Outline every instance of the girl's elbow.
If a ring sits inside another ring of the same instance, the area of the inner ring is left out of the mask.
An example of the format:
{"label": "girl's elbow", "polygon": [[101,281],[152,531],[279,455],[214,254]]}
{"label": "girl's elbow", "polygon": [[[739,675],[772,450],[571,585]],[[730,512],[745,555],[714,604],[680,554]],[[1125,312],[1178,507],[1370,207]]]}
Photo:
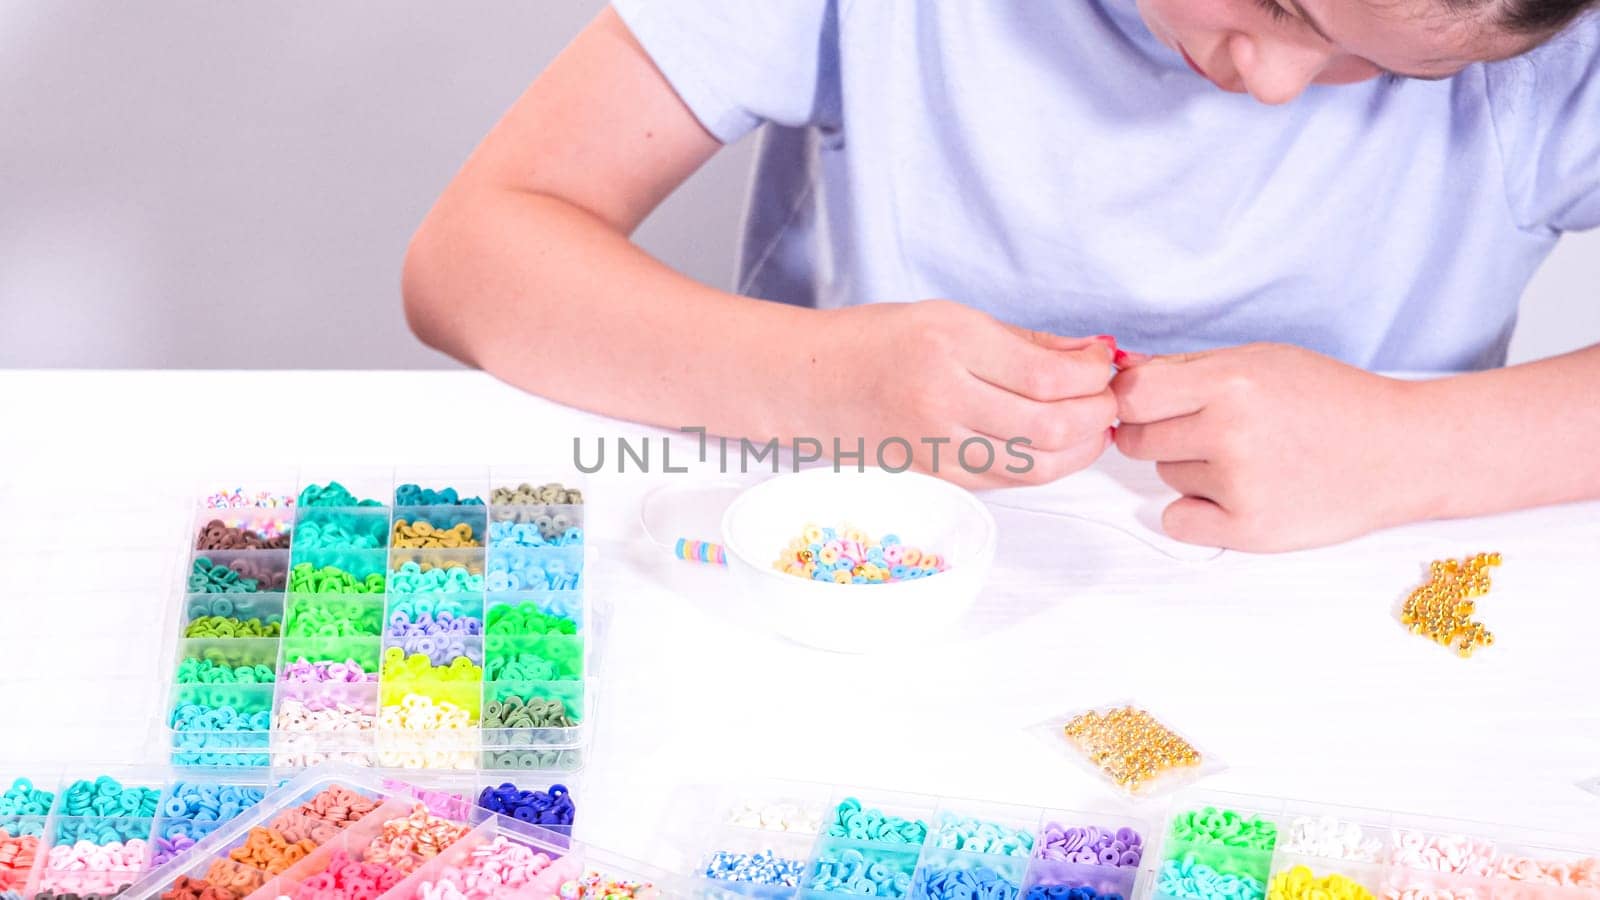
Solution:
{"label": "girl's elbow", "polygon": [[453,354],[444,326],[447,320],[440,305],[445,292],[439,288],[445,277],[443,259],[437,247],[438,242],[427,222],[412,237],[404,257],[401,276],[401,290],[404,314],[408,327],[420,341],[431,348]]}

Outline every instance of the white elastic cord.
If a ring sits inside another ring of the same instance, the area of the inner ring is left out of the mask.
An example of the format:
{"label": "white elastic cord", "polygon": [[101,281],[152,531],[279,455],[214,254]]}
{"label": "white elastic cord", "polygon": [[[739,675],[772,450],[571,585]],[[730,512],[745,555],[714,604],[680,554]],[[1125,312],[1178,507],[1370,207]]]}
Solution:
{"label": "white elastic cord", "polygon": [[1144,533],[1099,519],[1084,515],[1047,510],[988,500],[984,500],[986,504],[995,508],[1049,517],[1074,520],[1096,525],[1117,532],[1135,540],[1165,557],[1182,562],[1211,562],[1222,556],[1227,550],[1217,547],[1214,552],[1206,556],[1181,556],[1170,552],[1158,544],[1148,540]]}

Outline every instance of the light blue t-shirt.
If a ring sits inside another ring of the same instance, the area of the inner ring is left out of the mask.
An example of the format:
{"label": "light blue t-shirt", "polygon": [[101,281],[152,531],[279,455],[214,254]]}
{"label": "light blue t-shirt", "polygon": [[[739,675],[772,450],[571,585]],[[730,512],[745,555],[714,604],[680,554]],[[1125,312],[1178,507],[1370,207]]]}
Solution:
{"label": "light blue t-shirt", "polygon": [[741,256],[740,293],[819,307],[932,298],[952,298],[1015,324],[1070,335],[1115,334],[1124,348],[1161,353],[1267,340],[1296,343],[1372,370],[1481,369],[1503,363],[1523,289],[1562,232],[1600,225],[1600,23],[1589,19],[1527,57],[1471,68],[1444,82],[1378,80],[1351,86],[1314,86],[1289,106],[1269,107],[1213,87],[1149,34],[1131,0],[615,0],[615,7],[698,120],[728,143],[765,124]]}

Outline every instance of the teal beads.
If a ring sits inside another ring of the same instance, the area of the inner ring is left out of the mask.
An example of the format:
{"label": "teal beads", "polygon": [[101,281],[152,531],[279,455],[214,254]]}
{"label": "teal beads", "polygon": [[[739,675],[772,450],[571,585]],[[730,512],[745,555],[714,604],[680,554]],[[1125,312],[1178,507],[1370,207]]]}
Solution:
{"label": "teal beads", "polygon": [[466,565],[452,564],[433,566],[426,568],[414,561],[402,562],[390,575],[389,588],[390,592],[407,594],[481,592],[485,586],[484,574],[471,572]]}
{"label": "teal beads", "polygon": [[1031,830],[1010,829],[991,822],[945,814],[940,817],[938,830],[933,838],[933,845],[943,849],[1027,858],[1031,854],[1034,846],[1034,838]]}
{"label": "teal beads", "polygon": [[338,482],[330,481],[325,487],[314,484],[310,484],[301,491],[296,500],[296,505],[300,507],[354,507],[381,506],[380,501],[373,499],[357,499],[351,492]]}
{"label": "teal beads", "polygon": [[886,814],[876,809],[863,809],[860,801],[852,797],[842,801],[835,810],[833,821],[826,830],[827,836],[903,844],[920,845],[926,840],[929,830],[926,822]]}
{"label": "teal beads", "polygon": [[126,787],[110,776],[101,776],[92,781],[86,779],[75,782],[63,791],[61,814],[74,817],[89,817],[128,816],[150,818],[155,816],[160,791],[153,787],[131,786]]}
{"label": "teal beads", "polygon": [[271,683],[276,680],[272,665],[263,664],[232,666],[216,663],[209,659],[189,657],[180,661],[177,670],[177,681],[184,684],[201,683],[237,683],[242,684]]}
{"label": "teal beads", "polygon": [[18,777],[0,798],[0,833],[16,838],[31,836],[41,837],[44,829],[44,819],[55,799],[55,794],[35,787],[31,780]]}

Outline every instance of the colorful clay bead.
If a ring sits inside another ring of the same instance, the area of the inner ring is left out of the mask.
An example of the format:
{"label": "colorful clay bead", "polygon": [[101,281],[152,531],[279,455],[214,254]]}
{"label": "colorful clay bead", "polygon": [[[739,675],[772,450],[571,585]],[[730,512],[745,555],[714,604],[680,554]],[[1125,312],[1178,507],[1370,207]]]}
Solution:
{"label": "colorful clay bead", "polygon": [[239,525],[231,525],[221,519],[211,519],[197,533],[194,549],[205,551],[219,550],[270,549],[286,549],[291,545],[288,533],[269,534]]}
{"label": "colorful clay bead", "polygon": [[1217,900],[1224,897],[1234,900],[1265,900],[1265,886],[1261,880],[1253,875],[1236,872],[1221,872],[1206,864],[1197,861],[1194,854],[1186,854],[1180,858],[1164,860],[1158,874],[1157,896],[1171,900]]}
{"label": "colorful clay bead", "polygon": [[1031,830],[1019,830],[1009,828],[990,822],[943,813],[939,820],[939,826],[931,839],[932,845],[942,849],[1007,856],[1028,857],[1033,850],[1034,840]]}
{"label": "colorful clay bead", "polygon": [[903,545],[897,535],[889,534],[879,541],[855,528],[828,528],[808,523],[799,536],[791,540],[772,565],[775,570],[798,577],[843,584],[856,583],[886,583],[927,577],[946,570],[949,564],[940,555]]}
{"label": "colorful clay bead", "polygon": [[331,565],[317,568],[308,562],[301,562],[291,568],[289,576],[289,588],[291,592],[311,594],[316,593],[383,593],[386,586],[385,576],[382,572],[371,573],[360,579],[350,571]]}
{"label": "colorful clay bead", "polygon": [[235,683],[240,684],[271,683],[275,681],[275,672],[271,665],[264,664],[232,666],[218,663],[209,658],[187,657],[179,662],[175,677],[180,684],[204,683]]}
{"label": "colorful clay bead", "polygon": [[398,548],[456,548],[481,546],[481,542],[477,539],[471,524],[462,521],[448,527],[438,527],[424,519],[409,520],[396,518],[391,539],[391,546]]}
{"label": "colorful clay bead", "polygon": [[388,521],[383,516],[320,513],[314,514],[304,513],[293,529],[293,546],[297,554],[312,550],[329,550],[340,549],[353,550],[384,548]]}
{"label": "colorful clay bead", "polygon": [[389,590],[394,593],[413,594],[436,593],[479,592],[484,590],[486,582],[483,574],[472,572],[467,565],[452,562],[442,565],[426,565],[413,561],[405,561],[390,574]]}
{"label": "colorful clay bead", "polygon": [[1294,819],[1280,835],[1280,849],[1293,853],[1331,859],[1338,859],[1374,863],[1379,861],[1383,843],[1378,836],[1369,836],[1359,824],[1327,816],[1315,818],[1302,816]]}
{"label": "colorful clay bead", "polygon": [[715,880],[784,887],[798,887],[805,868],[805,860],[783,857],[770,850],[764,850],[758,853],[743,853],[718,850],[708,856],[701,873],[706,878]]}
{"label": "colorful clay bead", "polygon": [[[582,678],[582,639],[565,636],[547,637],[542,638],[492,639],[486,651],[485,677],[492,682],[531,681],[573,681]],[[514,652],[509,648],[524,648]],[[499,646],[503,641],[507,648]]]}
{"label": "colorful clay bead", "polygon": [[[91,780],[85,779],[74,782],[61,792],[59,814],[69,817],[108,817],[125,816],[139,818],[154,818],[160,793],[155,787],[125,786],[114,778],[104,775]],[[122,832],[115,839],[124,841],[131,837],[148,838],[147,828],[144,833]]]}
{"label": "colorful clay bead", "polygon": [[219,491],[208,495],[203,504],[208,508],[217,509],[255,507],[265,508],[278,507],[290,507],[294,505],[294,496],[264,491],[247,494],[239,487],[228,490]]}
{"label": "colorful clay bead", "polygon": [[280,622],[272,621],[264,622],[259,618],[244,619],[228,616],[202,616],[191,620],[185,627],[182,636],[187,639],[200,638],[249,638],[278,637],[281,632]]}
{"label": "colorful clay bead", "polygon": [[40,883],[41,893],[54,893],[59,896],[62,892],[114,894],[131,884],[143,869],[147,850],[145,839],[99,843],[82,839],[71,843],[58,843],[49,850],[44,861]]}
{"label": "colorful clay bead", "polygon": [[399,507],[430,506],[484,506],[483,500],[476,496],[461,497],[455,487],[446,487],[437,490],[423,487],[413,482],[396,486],[394,498],[395,505]]}
{"label": "colorful clay bead", "polygon": [[1123,900],[1122,895],[1114,892],[1099,893],[1089,886],[1073,886],[1072,885],[1036,885],[1031,887],[1025,896],[1025,900]]}
{"label": "colorful clay bead", "polygon": [[279,563],[268,560],[255,560],[243,557],[236,558],[225,564],[217,563],[207,556],[199,556],[193,560],[186,590],[191,593],[244,593],[281,590],[286,582]]}
{"label": "colorful clay bead", "polygon": [[1085,865],[1112,867],[1137,868],[1142,859],[1143,839],[1139,832],[1131,828],[1103,829],[1094,826],[1080,827],[1068,827],[1052,822],[1045,826],[1036,855],[1039,859]]}
{"label": "colorful clay bead", "polygon": [[561,728],[575,727],[578,723],[578,717],[569,710],[567,704],[560,699],[526,698],[512,694],[484,704],[481,727],[488,730],[506,729]]}
{"label": "colorful clay bead", "polygon": [[539,605],[532,602],[523,602],[513,605],[499,605],[489,607],[486,612],[484,630],[486,635],[507,637],[516,636],[532,636],[553,634],[574,635],[578,632],[577,623],[571,618],[542,610]]}
{"label": "colorful clay bead", "polygon": [[287,636],[329,638],[359,636],[377,636],[381,634],[382,618],[382,607],[375,601],[337,595],[294,595],[288,609],[288,623],[284,631]]}
{"label": "colorful clay bead", "polygon": [[858,799],[851,797],[844,800],[836,807],[832,820],[826,830],[827,836],[870,841],[915,845],[921,845],[926,840],[929,829],[924,821],[885,814],[878,809],[864,808]]}
{"label": "colorful clay bead", "polygon": [[825,847],[819,854],[806,881],[808,889],[821,892],[856,894],[895,898],[906,897],[910,888],[917,858],[916,852],[886,852],[849,847],[841,849]]}
{"label": "colorful clay bead", "polygon": [[822,830],[822,816],[820,811],[793,801],[767,801],[747,798],[737,801],[731,805],[725,818],[728,823],[745,828],[772,831],[817,834]]}
{"label": "colorful clay bead", "polygon": [[531,897],[540,900],[557,896],[561,883],[580,876],[575,860],[556,860],[547,854],[499,836],[492,841],[477,846],[460,866],[444,866],[417,885],[415,900],[496,900],[511,896]]}
{"label": "colorful clay bead", "polygon": [[562,513],[534,515],[529,521],[521,522],[506,520],[493,521],[489,525],[489,546],[494,549],[529,548],[552,546],[580,546],[583,542],[583,529],[574,524],[575,519]]}
{"label": "colorful clay bead", "polygon": [[528,823],[556,829],[569,829],[575,821],[575,806],[565,784],[551,784],[547,790],[525,790],[508,781],[497,786],[484,787],[477,799],[477,806]]}
{"label": "colorful clay bead", "polygon": [[490,591],[501,592],[548,590],[578,590],[583,586],[581,557],[575,557],[569,562],[565,554],[530,552],[491,554],[486,573],[485,587]]}
{"label": "colorful clay bead", "polygon": [[581,877],[563,882],[558,891],[559,900],[657,900],[663,895],[653,884],[629,879],[615,879],[595,870],[589,870]]}
{"label": "colorful clay bead", "polygon": [[929,900],[1015,900],[1020,890],[1020,884],[990,866],[951,865],[930,865],[922,872],[915,896]]}
{"label": "colorful clay bead", "polygon": [[314,484],[307,485],[299,494],[296,500],[297,505],[301,507],[355,507],[382,506],[379,501],[372,499],[357,499],[347,488],[335,481],[330,481],[325,487]]}
{"label": "colorful clay bead", "polygon": [[581,493],[578,489],[566,487],[559,483],[549,483],[536,488],[528,483],[522,483],[515,487],[497,487],[491,493],[491,504],[498,506],[571,505],[581,505],[584,501]]}
{"label": "colorful clay bead", "polygon": [[1272,876],[1269,882],[1267,897],[1271,900],[1374,900],[1374,895],[1366,887],[1346,876],[1338,873],[1332,873],[1321,877],[1315,876],[1311,869],[1303,865],[1297,865]]}
{"label": "colorful clay bead", "polygon": [[369,672],[357,661],[348,658],[343,662],[319,661],[312,663],[302,656],[285,666],[282,676],[283,681],[296,684],[345,683],[377,683],[379,673],[375,670]]}

